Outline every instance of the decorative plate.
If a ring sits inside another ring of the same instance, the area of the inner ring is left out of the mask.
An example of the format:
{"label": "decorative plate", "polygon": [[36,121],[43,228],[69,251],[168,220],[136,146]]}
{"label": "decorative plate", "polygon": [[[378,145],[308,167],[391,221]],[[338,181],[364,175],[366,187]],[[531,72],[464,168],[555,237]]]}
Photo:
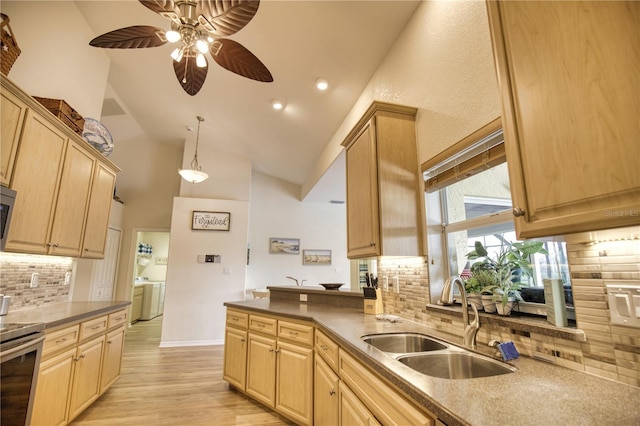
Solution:
{"label": "decorative plate", "polygon": [[110,155],[113,150],[114,146],[113,140],[111,135],[107,128],[100,122],[92,118],[85,118],[85,120],[82,137],[99,151],[106,157]]}

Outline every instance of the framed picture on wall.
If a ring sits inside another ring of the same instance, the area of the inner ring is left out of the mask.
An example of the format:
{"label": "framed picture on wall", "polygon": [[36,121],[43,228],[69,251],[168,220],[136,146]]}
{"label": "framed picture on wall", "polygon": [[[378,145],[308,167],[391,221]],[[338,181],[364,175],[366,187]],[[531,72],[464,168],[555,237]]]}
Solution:
{"label": "framed picture on wall", "polygon": [[224,231],[229,231],[230,227],[230,213],[228,212],[193,211],[192,218],[192,230]]}
{"label": "framed picture on wall", "polygon": [[269,247],[269,253],[274,254],[300,254],[300,239],[282,238],[270,238]]}
{"label": "framed picture on wall", "polygon": [[303,250],[303,265],[331,265],[331,250]]}

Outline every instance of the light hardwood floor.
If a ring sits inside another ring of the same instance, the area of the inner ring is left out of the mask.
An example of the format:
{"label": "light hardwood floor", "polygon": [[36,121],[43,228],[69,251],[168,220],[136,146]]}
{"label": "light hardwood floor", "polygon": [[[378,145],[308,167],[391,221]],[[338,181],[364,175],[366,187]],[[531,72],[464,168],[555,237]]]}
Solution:
{"label": "light hardwood floor", "polygon": [[223,359],[223,346],[186,347],[158,349],[162,317],[153,320],[138,322],[128,329],[125,342],[121,377],[110,389],[74,421],[70,425],[116,425],[121,426],[176,425],[294,425],[283,417],[237,392],[229,389],[228,384],[222,379]]}

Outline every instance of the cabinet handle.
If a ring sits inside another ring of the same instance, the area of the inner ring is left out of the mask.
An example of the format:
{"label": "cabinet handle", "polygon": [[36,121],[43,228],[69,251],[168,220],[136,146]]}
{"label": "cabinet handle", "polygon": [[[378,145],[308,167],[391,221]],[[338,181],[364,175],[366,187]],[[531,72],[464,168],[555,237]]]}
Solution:
{"label": "cabinet handle", "polygon": [[320,347],[322,350],[327,351],[328,349],[326,345],[322,344],[321,343]]}
{"label": "cabinet handle", "polygon": [[101,326],[99,325],[94,326],[90,327],[90,330],[95,330],[100,328]]}
{"label": "cabinet handle", "polygon": [[85,356],[83,353],[82,355],[78,356],[80,357],[74,358],[74,361],[78,361],[83,358],[85,358]]}
{"label": "cabinet handle", "polygon": [[377,244],[375,242],[371,241],[370,242],[370,246],[374,246]]}
{"label": "cabinet handle", "polygon": [[290,336],[294,337],[298,336],[298,332],[290,331]]}
{"label": "cabinet handle", "polygon": [[68,340],[66,339],[68,338],[61,338],[63,339],[59,339],[54,342],[57,344],[62,343]]}
{"label": "cabinet handle", "polygon": [[271,348],[270,347],[269,352],[277,353],[281,351],[279,349],[275,349]]}
{"label": "cabinet handle", "polygon": [[330,397],[331,396],[335,395],[336,392],[332,389],[329,393]]}
{"label": "cabinet handle", "polygon": [[265,325],[261,323],[257,323],[256,325],[258,326],[256,327],[263,328],[265,327]]}
{"label": "cabinet handle", "polygon": [[512,209],[513,216],[517,217],[521,217],[525,215],[525,211],[521,208],[520,207],[516,207]]}
{"label": "cabinet handle", "polygon": [[240,340],[241,342],[245,342],[245,338],[241,338]]}
{"label": "cabinet handle", "polygon": [[85,252],[89,252],[89,249],[87,248],[84,249]]}

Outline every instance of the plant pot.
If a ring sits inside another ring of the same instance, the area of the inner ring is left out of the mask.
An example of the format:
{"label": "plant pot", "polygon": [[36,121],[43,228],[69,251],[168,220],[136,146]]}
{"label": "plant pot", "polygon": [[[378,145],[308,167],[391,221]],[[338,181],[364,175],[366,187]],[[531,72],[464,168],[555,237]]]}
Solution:
{"label": "plant pot", "polygon": [[468,302],[475,305],[478,310],[482,310],[483,308],[482,300],[481,299],[481,295],[478,293],[473,293],[467,295]]}
{"label": "plant pot", "polygon": [[498,314],[504,316],[508,316],[510,315],[514,305],[515,299],[510,297],[505,305],[504,303],[503,305],[502,301],[495,302],[495,304],[496,310]]}
{"label": "plant pot", "polygon": [[495,313],[496,311],[496,303],[493,299],[493,295],[482,295],[481,298],[482,303],[484,311],[488,313]]}

